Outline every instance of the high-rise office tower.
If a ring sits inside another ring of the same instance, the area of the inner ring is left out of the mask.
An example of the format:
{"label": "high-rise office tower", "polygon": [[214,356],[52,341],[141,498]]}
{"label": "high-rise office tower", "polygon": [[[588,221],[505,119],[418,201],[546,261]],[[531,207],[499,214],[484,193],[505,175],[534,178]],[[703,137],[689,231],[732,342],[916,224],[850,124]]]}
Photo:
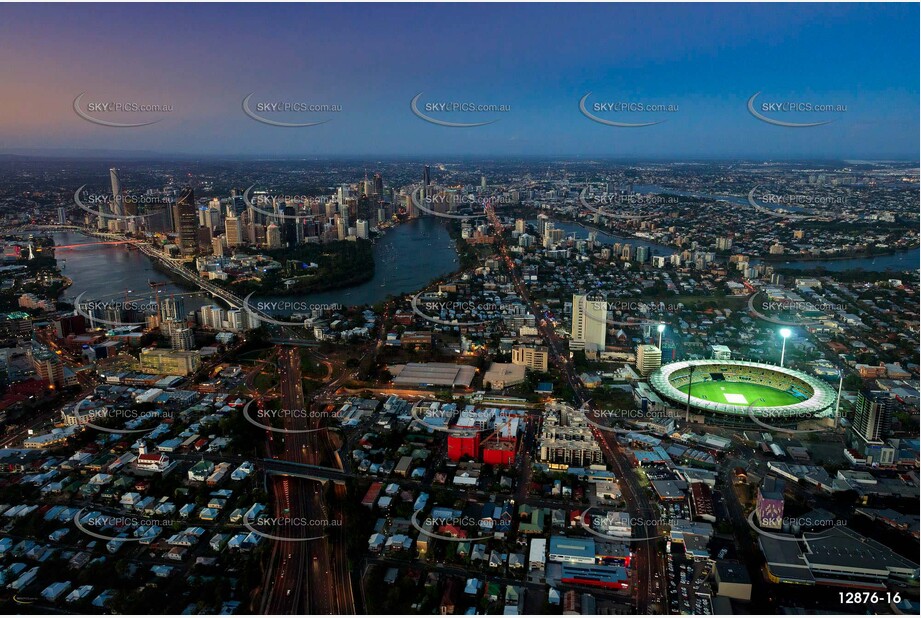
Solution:
{"label": "high-rise office tower", "polygon": [[368,221],[363,219],[356,219],[356,234],[358,238],[364,239],[368,239],[370,234],[370,226]]}
{"label": "high-rise office tower", "polygon": [[228,247],[235,247],[243,244],[243,229],[239,218],[232,214],[232,210],[228,210],[228,215],[225,220],[225,232],[226,242]]}
{"label": "high-rise office tower", "polygon": [[253,235],[254,239],[253,244],[262,246],[266,244],[266,226],[257,223],[253,227]]}
{"label": "high-rise office tower", "polygon": [[383,197],[384,193],[383,186],[383,181],[381,173],[375,173],[373,177],[373,194],[379,198],[379,199]]}
{"label": "high-rise office tower", "polygon": [[110,180],[113,197],[112,208],[111,206],[112,213],[118,216],[124,216],[124,199],[121,190],[121,185],[118,170],[114,167],[110,169]]}
{"label": "high-rise office tower", "polygon": [[268,225],[266,232],[266,244],[269,249],[276,249],[281,248],[282,244],[280,228],[273,222]]}
{"label": "high-rise office tower", "polygon": [[293,206],[285,205],[283,209],[283,212],[285,216],[282,227],[283,230],[284,240],[288,247],[295,247],[298,243],[298,232],[295,218],[297,214],[297,212]]}
{"label": "high-rise office tower", "polygon": [[584,349],[590,347],[596,350],[604,350],[606,343],[606,328],[607,302],[599,300],[590,300],[587,295],[573,295],[572,308],[572,326],[570,347],[574,349]]}
{"label": "high-rise office tower", "polygon": [[[412,191],[408,194],[401,194],[401,199],[403,202],[404,211],[409,219],[413,219],[418,218],[420,210],[416,207],[414,199],[415,191]],[[424,196],[424,188],[423,190],[423,198]]]}
{"label": "high-rise office tower", "polygon": [[206,254],[211,252],[212,234],[211,228],[203,226],[199,226],[197,233],[198,251],[201,254]]}
{"label": "high-rise office tower", "polygon": [[337,200],[340,206],[345,205],[347,201],[351,195],[351,190],[349,184],[343,184],[338,187],[337,192]]}
{"label": "high-rise office tower", "polygon": [[430,189],[431,182],[430,169],[429,165],[425,165],[423,171],[423,193],[422,195],[423,199],[431,196]]}
{"label": "high-rise office tower", "polygon": [[863,390],[858,393],[854,414],[853,431],[863,442],[877,442],[887,438],[891,427],[893,402],[889,394],[884,391],[877,391]]}
{"label": "high-rise office tower", "polygon": [[198,230],[198,220],[195,202],[194,193],[191,187],[184,187],[174,205],[174,222],[178,236],[178,243],[182,257],[193,257],[197,254],[198,246],[197,234]]}

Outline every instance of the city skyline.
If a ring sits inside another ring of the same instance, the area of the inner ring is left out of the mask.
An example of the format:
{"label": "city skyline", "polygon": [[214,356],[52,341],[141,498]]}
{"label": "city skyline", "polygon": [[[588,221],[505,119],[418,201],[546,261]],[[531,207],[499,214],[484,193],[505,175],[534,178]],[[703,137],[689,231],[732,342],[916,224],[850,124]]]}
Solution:
{"label": "city skyline", "polygon": [[142,4],[4,5],[0,29],[0,233],[0,606],[6,614],[669,616],[921,614],[919,550],[921,433],[919,127],[919,5],[818,3]]}

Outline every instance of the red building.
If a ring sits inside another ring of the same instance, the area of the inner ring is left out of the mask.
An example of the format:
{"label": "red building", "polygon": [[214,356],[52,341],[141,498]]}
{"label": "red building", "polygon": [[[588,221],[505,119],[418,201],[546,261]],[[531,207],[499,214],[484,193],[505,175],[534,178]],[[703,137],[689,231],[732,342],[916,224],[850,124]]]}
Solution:
{"label": "red building", "polygon": [[512,440],[501,440],[494,436],[484,441],[482,457],[483,462],[492,465],[511,466],[515,459],[516,445],[516,441]]}
{"label": "red building", "polygon": [[480,446],[480,437],[479,433],[473,433],[472,435],[454,434],[449,435],[448,440],[448,456],[451,461],[459,461],[464,457],[469,457],[474,459],[478,459]]}

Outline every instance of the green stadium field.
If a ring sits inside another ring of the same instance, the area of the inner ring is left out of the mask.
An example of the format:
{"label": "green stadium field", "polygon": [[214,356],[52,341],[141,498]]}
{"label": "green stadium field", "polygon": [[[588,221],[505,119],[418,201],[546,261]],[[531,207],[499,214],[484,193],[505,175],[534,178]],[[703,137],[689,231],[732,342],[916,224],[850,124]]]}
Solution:
{"label": "green stadium field", "polygon": [[[693,384],[691,395],[701,399],[720,404],[736,405],[742,407],[746,407],[754,402],[757,407],[774,407],[794,404],[802,400],[792,394],[762,385],[723,381],[709,381],[707,382],[697,382]],[[685,385],[677,388],[683,393],[687,394],[689,386]]]}

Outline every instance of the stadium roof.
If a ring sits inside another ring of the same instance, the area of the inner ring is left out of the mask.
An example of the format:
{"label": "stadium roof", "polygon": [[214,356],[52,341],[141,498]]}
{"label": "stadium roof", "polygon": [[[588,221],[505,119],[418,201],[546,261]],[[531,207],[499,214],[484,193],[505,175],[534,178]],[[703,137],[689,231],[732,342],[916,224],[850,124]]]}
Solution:
{"label": "stadium roof", "polygon": [[722,367],[747,368],[752,370],[767,371],[786,376],[792,380],[807,384],[812,390],[812,395],[806,400],[784,406],[744,406],[719,403],[693,396],[689,397],[692,408],[708,412],[739,416],[748,416],[750,408],[753,415],[757,417],[787,417],[794,418],[817,414],[831,407],[835,402],[836,392],[822,381],[799,371],[769,364],[746,361],[709,359],[703,360],[683,361],[664,365],[650,375],[649,382],[656,392],[675,403],[684,404],[688,401],[688,395],[672,385],[671,376],[676,372],[693,367],[701,367],[712,366],[716,368]]}

